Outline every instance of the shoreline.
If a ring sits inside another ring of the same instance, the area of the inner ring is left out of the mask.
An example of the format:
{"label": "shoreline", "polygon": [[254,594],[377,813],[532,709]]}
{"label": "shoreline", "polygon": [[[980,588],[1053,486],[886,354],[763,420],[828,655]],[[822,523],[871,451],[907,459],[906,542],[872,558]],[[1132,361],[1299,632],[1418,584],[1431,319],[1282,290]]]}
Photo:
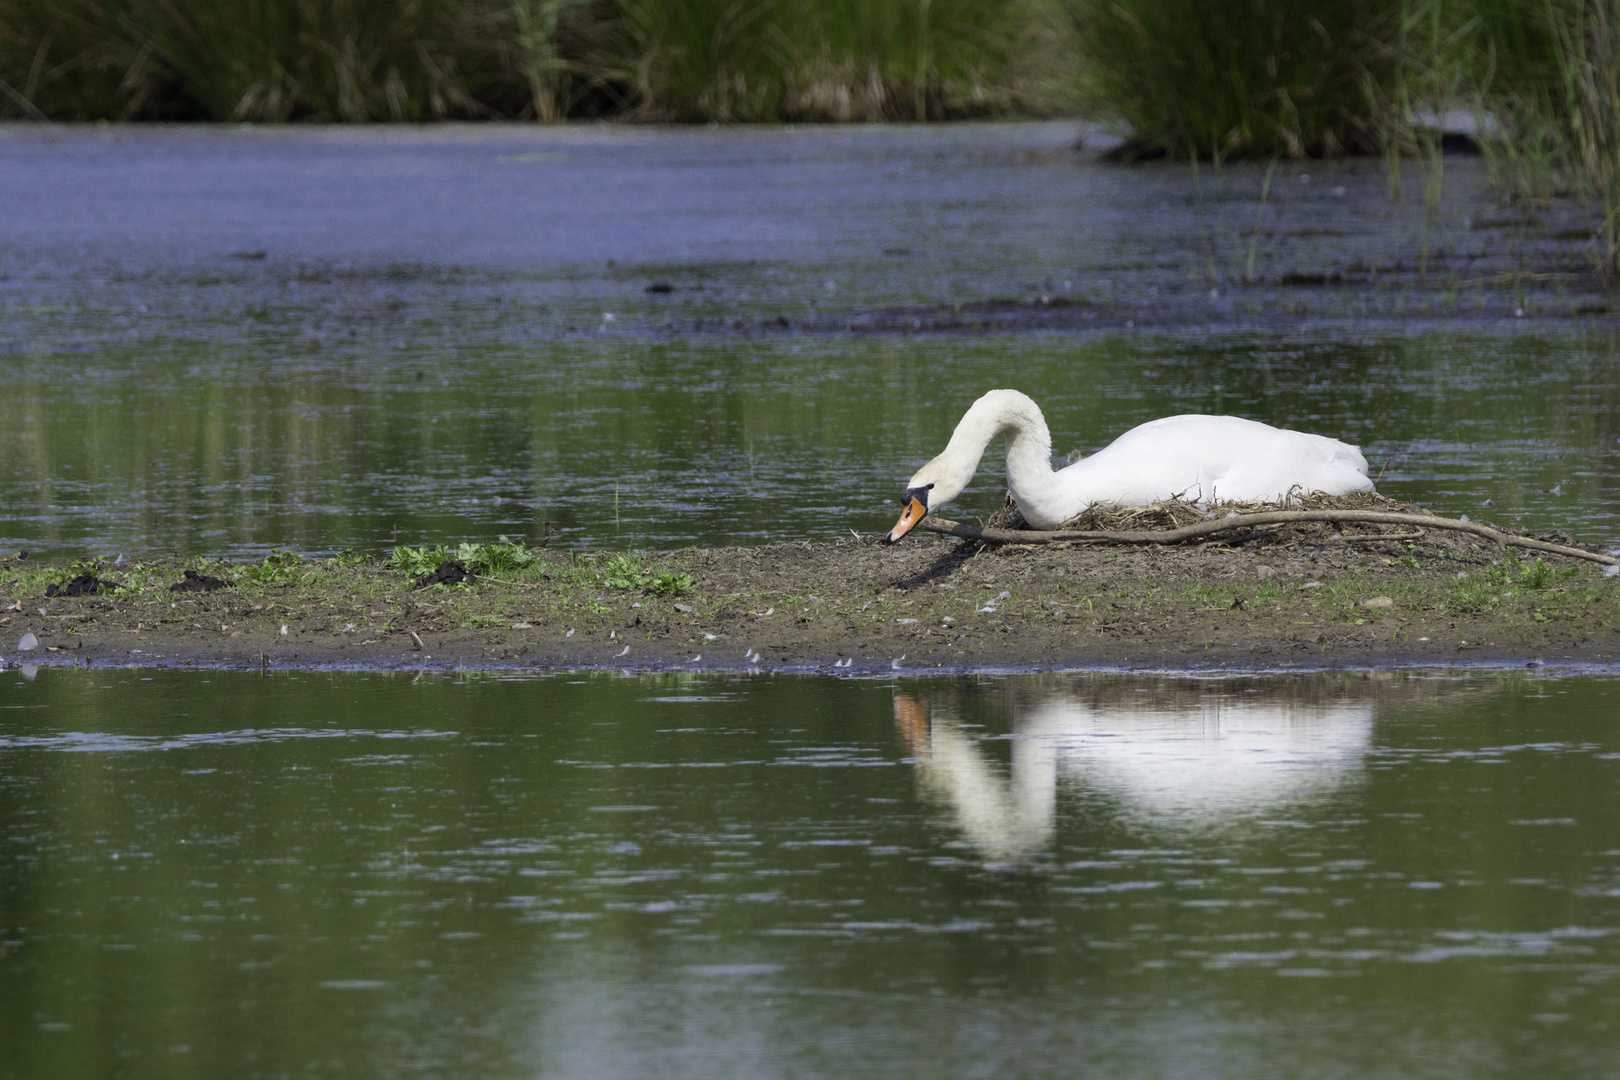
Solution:
{"label": "shoreline", "polygon": [[[1224,544],[1148,548],[1111,545],[988,546],[917,535],[891,548],[875,537],[737,548],[698,548],[628,557],[534,550],[521,568],[487,572],[471,585],[412,587],[418,574],[377,561],[273,559],[239,566],[171,560],[96,570],[135,588],[79,597],[42,595],[84,568],[9,559],[0,564],[0,656],[9,671],[22,664],[257,670],[365,670],[614,671],[857,675],[988,674],[999,672],[1110,671],[1204,676],[1369,669],[1620,670],[1620,581],[1593,564],[1559,558],[1521,559],[1459,534],[1388,539],[1315,523]],[[187,568],[235,581],[213,592],[171,592]],[[38,647],[18,650],[29,633]]]}
{"label": "shoreline", "polygon": [[34,657],[25,654],[0,661],[0,675],[20,675],[31,680],[42,669],[71,670],[176,671],[257,673],[267,677],[280,674],[492,675],[545,677],[571,674],[634,677],[681,675],[712,677],[826,677],[849,680],[1083,675],[1211,680],[1277,677],[1408,675],[1449,678],[1479,675],[1516,675],[1540,679],[1620,676],[1620,659],[1524,660],[1522,656],[1490,656],[1475,660],[1431,659],[1394,655],[1335,665],[1293,666],[1221,666],[1187,667],[1106,664],[1028,665],[995,664],[896,668],[879,664],[842,669],[829,665],[742,665],[645,661],[636,664],[516,662],[430,656],[413,661],[403,654],[396,662],[364,662],[295,658],[266,664],[202,655],[149,655],[124,661],[86,656],[66,659],[60,652]]}

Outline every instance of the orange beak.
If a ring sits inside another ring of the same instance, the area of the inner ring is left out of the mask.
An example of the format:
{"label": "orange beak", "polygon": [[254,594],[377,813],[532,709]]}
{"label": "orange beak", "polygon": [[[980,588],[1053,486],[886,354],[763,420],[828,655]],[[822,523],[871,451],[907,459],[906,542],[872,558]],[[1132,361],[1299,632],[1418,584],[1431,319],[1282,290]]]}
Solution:
{"label": "orange beak", "polygon": [[886,542],[892,544],[899,540],[916,526],[927,514],[927,509],[921,500],[913,498],[906,505],[899,519],[896,524],[887,535]]}

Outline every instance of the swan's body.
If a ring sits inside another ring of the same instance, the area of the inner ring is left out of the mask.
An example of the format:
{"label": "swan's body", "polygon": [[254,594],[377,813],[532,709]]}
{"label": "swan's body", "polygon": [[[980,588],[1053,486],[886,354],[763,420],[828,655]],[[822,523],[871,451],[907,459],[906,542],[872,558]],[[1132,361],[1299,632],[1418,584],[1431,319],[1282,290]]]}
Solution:
{"label": "swan's body", "polygon": [[1104,449],[1057,472],[1051,468],[1051,435],[1038,406],[1026,395],[1014,390],[992,390],[977,400],[959,422],[945,451],[923,466],[910,480],[905,497],[906,511],[888,538],[896,541],[927,513],[954,499],[970,481],[988,444],[998,435],[1007,435],[1007,484],[1025,519],[1037,529],[1055,528],[1092,506],[1137,506],[1177,497],[1200,503],[1217,501],[1281,501],[1292,492],[1338,494],[1372,490],[1365,458],[1357,448],[1331,438],[1275,428],[1259,422],[1228,416],[1182,415],[1155,420],[1127,431]]}

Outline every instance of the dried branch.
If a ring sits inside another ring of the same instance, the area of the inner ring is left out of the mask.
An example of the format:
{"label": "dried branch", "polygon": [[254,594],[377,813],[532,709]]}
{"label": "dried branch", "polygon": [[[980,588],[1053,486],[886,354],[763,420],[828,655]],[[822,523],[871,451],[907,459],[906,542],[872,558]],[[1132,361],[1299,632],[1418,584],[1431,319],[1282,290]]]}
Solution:
{"label": "dried branch", "polygon": [[1107,542],[1127,544],[1168,544],[1206,537],[1242,528],[1309,522],[1390,524],[1454,530],[1481,536],[1498,544],[1581,559],[1607,565],[1620,565],[1620,558],[1503,532],[1482,524],[1424,514],[1350,510],[1286,510],[1230,515],[1169,530],[1137,531],[1075,530],[1014,530],[968,525],[930,516],[918,524],[918,529],[990,543],[1007,544],[1042,544],[1060,542]]}

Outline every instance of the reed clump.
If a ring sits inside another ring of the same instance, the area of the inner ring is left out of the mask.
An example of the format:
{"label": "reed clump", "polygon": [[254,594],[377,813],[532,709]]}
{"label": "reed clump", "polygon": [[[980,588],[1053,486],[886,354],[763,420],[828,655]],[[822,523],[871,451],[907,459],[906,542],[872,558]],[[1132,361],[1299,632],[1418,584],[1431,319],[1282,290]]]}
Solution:
{"label": "reed clump", "polygon": [[1322,156],[1379,150],[1400,70],[1401,10],[1381,0],[1222,0],[1065,0],[1078,46],[1085,93],[1093,109],[1127,123],[1133,136],[1124,154],[1142,157]]}
{"label": "reed clump", "polygon": [[1486,143],[1498,186],[1513,196],[1544,202],[1560,195],[1590,204],[1598,213],[1594,228],[1593,260],[1612,281],[1620,277],[1620,0],[1535,0],[1527,5],[1504,0],[1470,0],[1478,22],[1475,67],[1480,70],[1479,109],[1497,121],[1493,135]]}
{"label": "reed clump", "polygon": [[0,0],[0,90],[17,112],[63,120],[368,121],[537,116],[552,120],[590,100],[590,81],[575,82],[569,56],[588,54],[611,19],[612,5],[584,0],[123,0]]}
{"label": "reed clump", "polygon": [[1031,0],[763,0],[749,5],[708,0],[624,0],[625,54],[636,59],[634,94],[639,114],[658,119],[776,120],[932,120],[1047,108],[1050,103],[1015,62],[1038,49],[1055,24],[1046,6]]}

